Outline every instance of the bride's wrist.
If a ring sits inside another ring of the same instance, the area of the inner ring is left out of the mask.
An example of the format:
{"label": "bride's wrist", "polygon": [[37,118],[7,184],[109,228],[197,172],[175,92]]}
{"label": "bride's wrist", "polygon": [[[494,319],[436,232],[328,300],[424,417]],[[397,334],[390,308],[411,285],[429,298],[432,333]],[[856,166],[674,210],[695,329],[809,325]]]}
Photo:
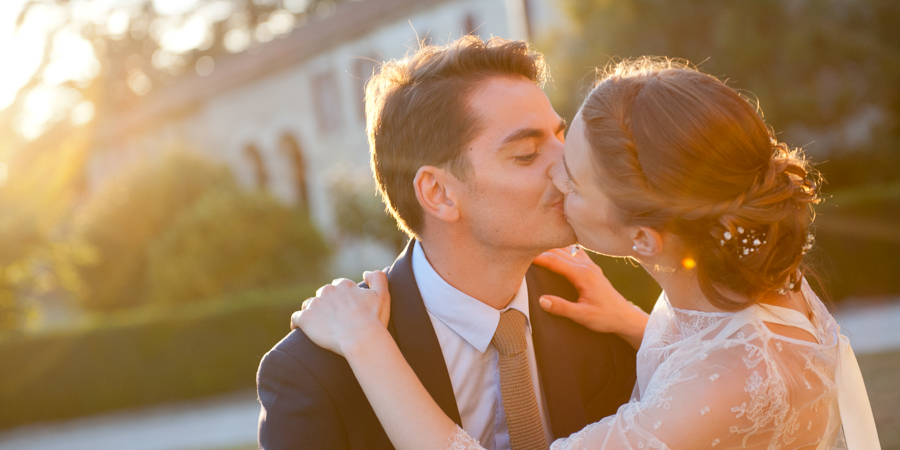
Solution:
{"label": "bride's wrist", "polygon": [[354,328],[352,332],[346,334],[339,340],[338,344],[342,354],[345,358],[350,359],[366,352],[370,351],[373,346],[377,345],[378,340],[385,335],[391,336],[386,328],[378,321],[373,321],[372,323],[362,326]]}
{"label": "bride's wrist", "polygon": [[619,321],[619,329],[614,333],[624,336],[638,337],[643,335],[647,323],[650,316],[636,305],[629,301],[623,299],[619,314],[621,321]]}

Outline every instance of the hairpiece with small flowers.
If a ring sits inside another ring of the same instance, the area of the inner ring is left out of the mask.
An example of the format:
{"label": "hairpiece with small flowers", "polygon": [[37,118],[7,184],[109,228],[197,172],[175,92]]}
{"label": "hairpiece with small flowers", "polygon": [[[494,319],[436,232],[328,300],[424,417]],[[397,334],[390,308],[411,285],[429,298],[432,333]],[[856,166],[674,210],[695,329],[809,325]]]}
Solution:
{"label": "hairpiece with small flowers", "polygon": [[748,229],[738,226],[735,230],[738,236],[733,235],[731,231],[725,231],[719,242],[722,247],[728,246],[732,247],[739,259],[756,252],[760,246],[766,244],[766,233],[763,231]]}
{"label": "hairpiece with small flowers", "polygon": [[[760,246],[767,244],[765,232],[756,230],[748,229],[739,226],[734,230],[738,233],[736,237],[731,231],[725,231],[719,241],[720,246],[725,247],[731,247],[740,260],[758,251]],[[782,295],[786,295],[788,291],[794,290],[802,276],[798,273],[796,280],[792,277],[781,287],[775,291]],[[800,251],[801,255],[805,255],[814,247],[815,236],[808,232],[805,242],[802,246]]]}

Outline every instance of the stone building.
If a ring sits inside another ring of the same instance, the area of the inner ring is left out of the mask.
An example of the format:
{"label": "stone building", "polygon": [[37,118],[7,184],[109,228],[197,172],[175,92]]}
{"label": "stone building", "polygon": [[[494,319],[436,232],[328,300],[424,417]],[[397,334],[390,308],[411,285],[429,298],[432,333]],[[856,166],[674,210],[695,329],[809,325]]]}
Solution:
{"label": "stone building", "polygon": [[[370,178],[363,103],[363,86],[377,61],[402,57],[422,40],[436,43],[447,42],[468,33],[524,40],[558,23],[560,14],[549,0],[349,0],[335,3],[327,14],[293,29],[288,35],[243,52],[218,59],[209,73],[184,75],[176,83],[153,90],[134,108],[119,114],[105,126],[103,136],[89,163],[89,191],[97,189],[115,173],[128,166],[174,146],[193,148],[227,164],[245,186],[265,188],[284,202],[305,206],[320,229],[328,234],[335,226],[327,185],[335,173],[355,173]],[[393,251],[373,242],[353,242],[352,256],[346,246],[337,255],[335,273],[354,274],[365,268],[382,267],[393,259]]]}

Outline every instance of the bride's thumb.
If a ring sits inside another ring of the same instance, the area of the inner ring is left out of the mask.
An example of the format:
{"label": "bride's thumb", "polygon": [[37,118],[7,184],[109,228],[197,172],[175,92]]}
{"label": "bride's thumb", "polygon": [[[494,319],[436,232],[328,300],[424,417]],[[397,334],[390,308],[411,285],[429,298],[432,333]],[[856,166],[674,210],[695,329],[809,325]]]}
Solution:
{"label": "bride's thumb", "polygon": [[552,314],[573,319],[575,318],[577,314],[578,304],[566,300],[558,296],[544,295],[539,300],[542,309]]}

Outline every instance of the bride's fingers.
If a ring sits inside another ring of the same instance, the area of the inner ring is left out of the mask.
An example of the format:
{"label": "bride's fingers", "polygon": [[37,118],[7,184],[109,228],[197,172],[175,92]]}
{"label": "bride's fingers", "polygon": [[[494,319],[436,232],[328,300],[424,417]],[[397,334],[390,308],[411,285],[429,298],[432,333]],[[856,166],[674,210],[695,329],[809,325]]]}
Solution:
{"label": "bride's fingers", "polygon": [[343,286],[344,287],[349,287],[356,286],[356,283],[351,280],[344,278],[341,278],[333,280],[332,285],[339,287]]}
{"label": "bride's fingers", "polygon": [[587,252],[584,248],[577,244],[576,243],[577,251],[574,250],[571,252],[575,258],[582,261],[587,262],[593,263],[593,262]]}
{"label": "bride's fingers", "polygon": [[386,274],[380,271],[376,271],[374,272],[368,272],[364,273],[364,280],[369,286],[371,290],[377,294],[381,301],[381,305],[379,318],[386,327],[390,318],[390,297],[388,283]]}
{"label": "bride's fingers", "polygon": [[299,328],[300,319],[302,312],[303,311],[296,311],[292,314],[291,319],[291,330],[293,330]]}
{"label": "bride's fingers", "polygon": [[550,252],[564,258],[565,260],[574,262],[583,263],[594,264],[590,257],[587,253],[585,249],[578,244],[576,244],[571,246],[563,248],[551,249]]}
{"label": "bride's fingers", "polygon": [[583,305],[565,300],[560,297],[549,295],[543,295],[539,301],[542,309],[552,314],[572,319],[578,322],[577,319],[583,317]]}
{"label": "bride's fingers", "polygon": [[364,272],[364,279],[371,289],[384,301],[390,299],[387,276],[383,271],[376,271],[372,272]]}
{"label": "bride's fingers", "polygon": [[582,262],[574,259],[571,255],[560,254],[554,250],[540,255],[534,260],[535,264],[542,266],[565,277],[571,282],[577,286],[587,277],[590,276],[591,269]]}

